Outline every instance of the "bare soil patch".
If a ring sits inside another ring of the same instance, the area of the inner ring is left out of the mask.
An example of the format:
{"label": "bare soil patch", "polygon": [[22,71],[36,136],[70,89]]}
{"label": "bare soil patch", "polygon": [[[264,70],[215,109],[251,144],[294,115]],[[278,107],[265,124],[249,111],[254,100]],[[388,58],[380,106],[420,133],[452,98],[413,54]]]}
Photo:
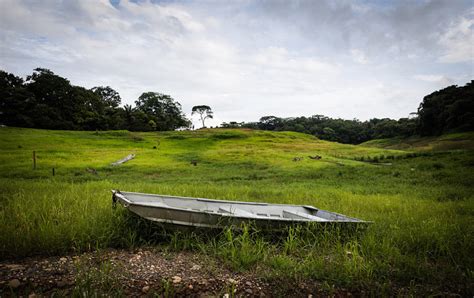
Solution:
{"label": "bare soil patch", "polygon": [[[48,296],[55,294],[67,296],[73,294],[83,293],[90,290],[111,295],[121,294],[127,296],[145,297],[149,296],[180,297],[184,296],[201,297],[224,297],[241,296],[256,297],[288,295],[295,297],[310,297],[314,295],[319,296],[324,293],[319,291],[319,283],[294,282],[276,279],[269,280],[261,277],[254,271],[234,272],[215,259],[198,253],[188,252],[171,252],[151,248],[132,251],[110,249],[102,251],[74,255],[51,257],[33,257],[20,260],[0,262],[0,297],[21,295],[27,297]],[[339,295],[345,296],[350,293],[337,291]]]}

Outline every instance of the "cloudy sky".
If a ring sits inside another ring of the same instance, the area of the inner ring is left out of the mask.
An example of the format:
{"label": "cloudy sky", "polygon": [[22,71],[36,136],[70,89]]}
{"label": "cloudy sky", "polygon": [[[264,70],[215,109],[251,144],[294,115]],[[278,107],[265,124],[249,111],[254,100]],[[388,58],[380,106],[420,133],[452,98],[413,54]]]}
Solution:
{"label": "cloudy sky", "polygon": [[193,105],[208,104],[215,110],[215,120],[209,125],[216,125],[224,121],[254,121],[265,115],[285,117],[320,114],[332,117],[367,119],[375,117],[401,118],[415,111],[424,95],[453,84],[463,85],[474,78],[474,6],[472,0],[416,1],[354,1],[320,0],[296,1],[284,0],[252,1],[248,0],[216,1],[42,0],[0,0],[0,69],[22,76],[30,74],[35,67],[48,68],[70,80],[72,84],[88,87],[109,85],[121,93],[123,103],[133,103],[143,91],[154,91],[169,94],[181,103],[185,112],[189,113]]}

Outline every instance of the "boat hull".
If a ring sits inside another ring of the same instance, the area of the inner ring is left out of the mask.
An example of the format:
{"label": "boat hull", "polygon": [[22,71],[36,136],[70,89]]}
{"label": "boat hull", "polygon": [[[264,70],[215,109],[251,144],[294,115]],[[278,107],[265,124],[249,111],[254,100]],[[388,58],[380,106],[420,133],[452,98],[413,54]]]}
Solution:
{"label": "boat hull", "polygon": [[132,212],[145,219],[166,224],[185,226],[211,228],[220,228],[228,226],[240,226],[245,223],[249,223],[263,229],[277,229],[296,224],[313,223],[329,224],[342,223],[346,225],[353,224],[366,223],[365,221],[335,213],[321,210],[311,206],[289,205],[230,201],[214,200],[197,198],[179,197],[115,191],[113,191],[113,203],[118,202]]}

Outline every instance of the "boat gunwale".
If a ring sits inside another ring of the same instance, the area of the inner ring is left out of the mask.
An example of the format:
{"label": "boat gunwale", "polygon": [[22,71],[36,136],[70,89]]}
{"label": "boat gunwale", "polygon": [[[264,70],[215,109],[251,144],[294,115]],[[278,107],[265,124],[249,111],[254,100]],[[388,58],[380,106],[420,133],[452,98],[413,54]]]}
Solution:
{"label": "boat gunwale", "polygon": [[[167,210],[187,212],[193,213],[214,215],[220,217],[233,218],[251,220],[279,221],[286,222],[295,222],[299,223],[303,222],[324,223],[370,223],[372,222],[351,217],[338,213],[315,208],[316,207],[305,205],[301,205],[257,203],[253,205],[260,205],[269,206],[267,205],[281,206],[302,207],[337,215],[344,217],[344,220],[334,220],[316,221],[305,219],[284,218],[266,217],[255,214],[254,217],[249,217],[232,214],[214,212],[198,211],[197,210],[181,208],[169,206],[152,206],[132,201],[126,198],[122,192],[118,190],[112,190],[113,194],[123,200],[129,205]],[[123,191],[127,193],[143,195],[155,197],[165,197],[183,199],[193,200],[202,199],[200,198],[184,197],[141,193],[137,192],[129,192]],[[248,204],[247,202],[239,201],[216,200],[212,199],[203,199],[204,201],[223,202],[230,204],[234,202],[241,204]]]}

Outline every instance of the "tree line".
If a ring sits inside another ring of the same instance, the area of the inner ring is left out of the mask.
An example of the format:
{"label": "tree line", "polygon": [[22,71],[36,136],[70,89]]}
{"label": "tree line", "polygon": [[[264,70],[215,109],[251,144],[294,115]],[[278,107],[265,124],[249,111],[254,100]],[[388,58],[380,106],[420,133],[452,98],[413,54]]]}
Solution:
{"label": "tree line", "polygon": [[451,132],[474,131],[474,80],[463,86],[450,86],[425,96],[420,104],[416,113],[412,113],[412,118],[401,118],[397,120],[386,118],[380,119],[374,118],[367,121],[339,119],[335,119],[320,115],[316,115],[309,117],[300,117],[282,118],[274,116],[264,116],[257,122],[235,122],[223,123],[222,126],[229,128],[236,127],[280,131],[293,131],[311,134],[321,139],[345,143],[358,144],[373,139],[396,137],[406,137],[414,135],[427,136],[433,136]]}
{"label": "tree line", "polygon": [[10,73],[0,70],[0,124],[11,126],[52,129],[79,130],[124,130],[136,131],[173,130],[180,127],[188,127],[192,124],[184,115],[180,103],[174,100],[171,96],[156,92],[143,92],[135,102],[135,106],[127,105],[121,106],[121,98],[118,92],[108,86],[101,86],[88,89],[83,87],[71,85],[70,81],[58,75],[47,69],[37,68],[25,80]]}
{"label": "tree line", "polygon": [[412,135],[416,124],[416,119],[410,118],[403,118],[398,120],[388,119],[373,119],[366,121],[338,119],[334,119],[321,115],[314,115],[310,117],[281,118],[273,116],[263,116],[258,122],[240,123],[231,122],[223,124],[223,127],[238,127],[267,130],[280,131],[293,131],[305,133],[313,135],[321,139],[343,143],[358,144],[372,139],[383,138],[387,138],[395,136],[408,136]]}
{"label": "tree line", "polygon": [[[89,89],[72,85],[70,81],[45,68],[38,68],[24,79],[0,69],[0,124],[11,126],[53,129],[80,130],[109,130],[156,131],[174,130],[183,127],[191,127],[191,121],[185,117],[180,104],[169,95],[156,92],[143,92],[135,102],[135,106],[127,105],[121,106],[121,98],[118,92],[108,86],[100,86]],[[450,86],[425,96],[417,111],[412,117],[395,120],[387,118],[379,119],[375,118],[367,121],[335,119],[321,115],[316,115],[309,117],[298,117],[284,118],[273,116],[264,116],[257,122],[235,122],[223,123],[221,127],[237,127],[278,131],[293,131],[307,133],[326,140],[356,144],[373,139],[400,136],[405,137],[413,135],[431,136],[449,132],[474,130],[474,80],[464,86]],[[204,127],[205,120],[214,117],[210,106],[200,105],[192,108],[192,115],[197,114]]]}

